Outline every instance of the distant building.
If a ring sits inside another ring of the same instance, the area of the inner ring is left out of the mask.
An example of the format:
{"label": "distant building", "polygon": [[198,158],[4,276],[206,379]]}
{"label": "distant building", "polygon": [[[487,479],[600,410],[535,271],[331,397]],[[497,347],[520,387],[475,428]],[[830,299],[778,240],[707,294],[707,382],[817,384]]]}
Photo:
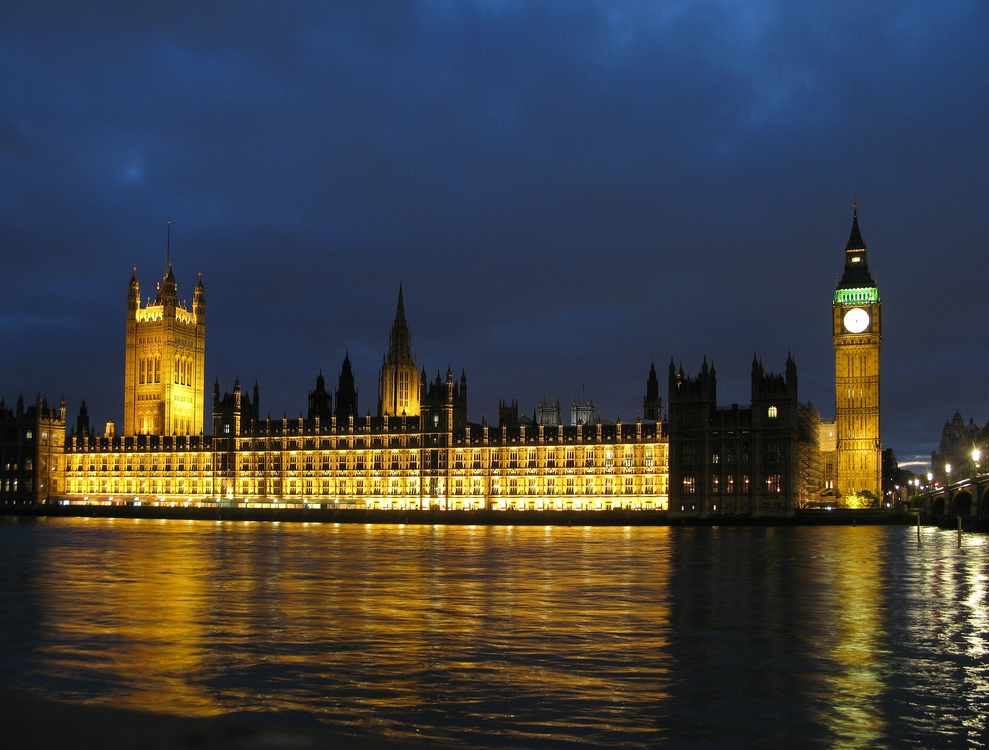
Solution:
{"label": "distant building", "polygon": [[575,398],[572,404],[571,411],[571,426],[591,424],[596,421],[597,415],[592,398],[588,397],[587,402],[582,402]]}
{"label": "distant building", "polygon": [[562,412],[559,397],[553,403],[548,404],[542,399],[536,408],[536,414],[535,423],[547,427],[555,427],[562,424]]}
{"label": "distant building", "polygon": [[506,427],[518,426],[520,423],[518,403],[515,399],[510,402],[499,400],[498,415],[498,427]]}
{"label": "distant building", "polygon": [[892,505],[902,501],[917,493],[919,489],[915,483],[917,476],[911,471],[900,468],[893,449],[883,449],[883,487],[884,493],[883,502]]}
{"label": "distant building", "polygon": [[972,476],[977,470],[976,463],[973,457],[973,450],[977,449],[981,450],[979,471],[985,472],[989,464],[989,423],[981,428],[971,419],[966,424],[960,412],[956,411],[952,418],[944,424],[938,449],[931,453],[931,464],[934,480],[944,485]]}

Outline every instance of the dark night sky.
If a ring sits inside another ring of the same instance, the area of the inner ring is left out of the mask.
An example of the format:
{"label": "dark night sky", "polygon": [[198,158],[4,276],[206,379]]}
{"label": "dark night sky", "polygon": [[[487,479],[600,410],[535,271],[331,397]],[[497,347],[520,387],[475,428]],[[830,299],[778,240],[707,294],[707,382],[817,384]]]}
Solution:
{"label": "dark night sky", "polygon": [[321,367],[333,385],[347,349],[355,365],[362,410],[376,408],[376,381],[401,281],[416,354],[431,376],[450,365],[469,374],[471,420],[496,419],[498,400],[516,398],[529,414],[539,399],[591,394],[603,418],[633,420],[641,407],[649,365],[655,360],[663,386],[671,357],[695,375],[705,354],[718,367],[720,404],[748,403],[750,360],[758,352],[767,370],[782,371],[789,351],[798,363],[801,398],[834,415],[830,304],[857,196],[861,227],[883,300],[883,441],[903,462],[928,455],[955,409],[981,423],[989,418],[987,312],[983,293],[989,209],[989,6],[986,2],[464,2],[422,3],[3,3],[0,14],[0,396],[65,395],[72,419],[84,397],[96,424],[122,418],[125,303],[132,265],[147,297],[164,271],[166,222],[172,220],[171,255],[181,296],[189,300],[199,271],[207,291],[207,385],[260,382],[263,413],[298,415]]}

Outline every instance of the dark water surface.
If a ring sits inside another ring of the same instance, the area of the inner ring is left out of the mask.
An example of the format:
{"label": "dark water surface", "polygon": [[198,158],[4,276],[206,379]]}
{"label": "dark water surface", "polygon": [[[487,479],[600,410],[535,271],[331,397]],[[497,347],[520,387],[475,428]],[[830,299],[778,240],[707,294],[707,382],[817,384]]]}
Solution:
{"label": "dark water surface", "polygon": [[362,736],[417,737],[475,746],[554,747],[574,746],[985,747],[989,709],[989,602],[987,537],[926,530],[898,527],[685,528],[376,526],[92,519],[1,520],[0,528],[0,672],[6,691],[187,715],[272,711],[299,723],[318,721]]}

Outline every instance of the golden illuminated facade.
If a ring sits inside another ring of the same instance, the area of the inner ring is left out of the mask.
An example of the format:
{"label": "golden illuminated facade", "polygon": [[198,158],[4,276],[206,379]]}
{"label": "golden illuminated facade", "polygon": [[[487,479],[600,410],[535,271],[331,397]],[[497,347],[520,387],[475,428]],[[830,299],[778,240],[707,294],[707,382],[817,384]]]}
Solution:
{"label": "golden illuminated facade", "polygon": [[[497,427],[468,421],[466,374],[455,379],[451,368],[430,383],[414,358],[401,285],[387,351],[380,369],[377,416],[359,416],[354,376],[349,356],[342,363],[338,387],[332,393],[320,372],[305,417],[262,420],[257,383],[249,396],[239,385],[221,397],[218,382],[213,392],[212,435],[204,435],[205,295],[200,277],[190,310],[180,303],[170,264],[154,300],[143,307],[135,271],[128,299],[124,430],[94,436],[82,414],[75,429],[66,434],[64,411],[42,431],[46,438],[45,478],[33,476],[34,500],[108,503],[416,510],[658,510],[693,516],[786,516],[831,488],[822,470],[819,414],[797,400],[795,363],[789,357],[784,374],[765,373],[757,360],[753,362],[751,407],[717,407],[714,368],[704,363],[696,379],[670,368],[668,434],[654,366],[650,369],[642,418],[630,423],[602,423],[590,402],[563,426],[558,403],[537,409],[538,420],[519,420],[516,402],[501,407]],[[838,494],[881,493],[881,447],[879,439],[879,356],[881,325],[879,293],[870,272],[855,210],[843,273],[833,300],[836,392],[835,447]],[[11,438],[7,462],[21,472],[23,449]],[[20,419],[0,412],[0,429]],[[36,434],[38,428],[21,424],[16,429]]]}
{"label": "golden illuminated facade", "polygon": [[126,336],[124,412],[123,436],[150,435],[203,435],[205,391],[205,297],[201,275],[194,291],[192,311],[178,301],[176,281],[170,263],[154,298],[143,307],[135,268],[130,284]]}
{"label": "golden illuminated facade", "polygon": [[283,505],[331,508],[425,510],[556,510],[667,509],[668,444],[659,425],[642,423],[548,428],[531,425],[496,427],[473,425],[459,431],[424,432],[417,418],[363,418],[338,425],[334,416],[326,426],[302,419],[266,421],[249,433],[227,437],[71,437],[57,463],[62,498],[148,504],[220,503],[253,506]]}
{"label": "golden illuminated facade", "polygon": [[[213,436],[201,435],[202,412],[195,413],[187,400],[200,391],[205,305],[201,282],[197,285],[192,313],[176,304],[174,277],[169,269],[155,301],[142,310],[136,276],[132,279],[128,313],[127,416],[123,434],[93,435],[82,417],[60,447],[65,428],[64,412],[59,426],[59,449],[51,458],[50,494],[36,498],[87,503],[418,510],[668,510],[668,442],[660,422],[558,425],[468,423],[466,374],[455,380],[451,369],[430,384],[416,366],[400,288],[397,312],[381,372],[379,416],[358,417],[349,355],[343,362],[335,409],[321,373],[309,398],[309,416],[282,420],[260,419],[258,385],[249,396],[236,381],[232,393],[220,394],[218,382],[213,393]],[[174,365],[194,350],[198,364]]]}
{"label": "golden illuminated facade", "polygon": [[856,207],[853,213],[853,225],[845,251],[844,273],[836,288],[833,303],[833,336],[835,351],[835,443],[837,454],[837,492],[841,495],[860,495],[867,492],[877,499],[882,499],[882,449],[880,439],[880,377],[881,305],[877,286],[868,268],[866,247],[859,229]]}

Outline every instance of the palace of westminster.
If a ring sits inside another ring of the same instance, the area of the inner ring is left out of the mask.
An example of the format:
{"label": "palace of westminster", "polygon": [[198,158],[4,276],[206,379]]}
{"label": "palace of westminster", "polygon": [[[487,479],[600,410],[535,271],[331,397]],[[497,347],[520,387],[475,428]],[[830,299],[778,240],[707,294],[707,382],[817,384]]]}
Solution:
{"label": "palace of westminster", "polygon": [[665,416],[655,366],[648,373],[641,417],[630,423],[601,421],[591,403],[573,405],[570,424],[564,424],[559,403],[540,403],[532,417],[520,416],[517,403],[501,403],[497,426],[469,421],[467,375],[428,378],[415,359],[401,290],[380,372],[376,416],[360,414],[350,358],[345,357],[333,394],[320,373],[309,396],[306,417],[261,418],[258,385],[249,393],[237,382],[223,395],[217,382],[212,393],[212,435],[205,421],[205,292],[201,277],[195,288],[191,310],[178,302],[177,286],[170,263],[154,298],[143,305],[135,270],[127,300],[123,431],[110,424],[101,436],[91,429],[84,401],[74,425],[66,422],[66,403],[0,404],[0,503],[86,503],[426,510],[655,510],[686,516],[782,516],[825,498],[882,496],[879,402],[880,301],[855,213],[832,305],[835,355],[835,420],[822,420],[815,408],[798,400],[796,363],[788,356],[782,374],[766,372],[758,358],[752,362],[751,405],[717,406],[716,371],[705,359],[695,377],[670,364]]}

